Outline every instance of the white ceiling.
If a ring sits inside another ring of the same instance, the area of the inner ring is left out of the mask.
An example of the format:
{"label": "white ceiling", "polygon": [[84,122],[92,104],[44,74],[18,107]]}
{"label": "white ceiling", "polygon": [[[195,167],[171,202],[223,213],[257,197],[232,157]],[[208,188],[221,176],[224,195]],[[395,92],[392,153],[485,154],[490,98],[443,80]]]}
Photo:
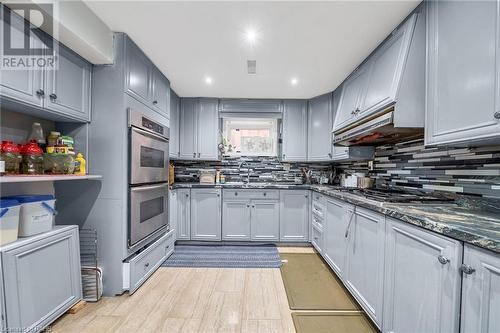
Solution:
{"label": "white ceiling", "polygon": [[[260,98],[309,98],[334,90],[348,75],[418,4],[420,0],[375,1],[336,1],[314,2],[308,1],[282,2],[227,2],[118,1],[84,1],[113,31],[126,32],[135,41],[170,80],[174,90],[181,96]],[[245,31],[250,28],[257,31],[257,42],[252,46],[244,39]],[[246,65],[248,59],[257,60],[257,75],[248,75]],[[209,76],[214,80],[210,86],[205,83],[205,76]],[[289,84],[293,76],[299,80],[296,86]]]}

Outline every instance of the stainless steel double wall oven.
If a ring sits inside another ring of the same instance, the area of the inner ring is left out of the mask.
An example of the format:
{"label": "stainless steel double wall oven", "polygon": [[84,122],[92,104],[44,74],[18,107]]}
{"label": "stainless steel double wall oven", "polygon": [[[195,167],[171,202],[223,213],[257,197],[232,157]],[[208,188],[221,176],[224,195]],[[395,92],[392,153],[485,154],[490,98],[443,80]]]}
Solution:
{"label": "stainless steel double wall oven", "polygon": [[129,203],[128,244],[129,248],[134,246],[160,230],[169,228],[168,195],[169,138],[169,128],[162,124],[147,117],[137,110],[129,109]]}

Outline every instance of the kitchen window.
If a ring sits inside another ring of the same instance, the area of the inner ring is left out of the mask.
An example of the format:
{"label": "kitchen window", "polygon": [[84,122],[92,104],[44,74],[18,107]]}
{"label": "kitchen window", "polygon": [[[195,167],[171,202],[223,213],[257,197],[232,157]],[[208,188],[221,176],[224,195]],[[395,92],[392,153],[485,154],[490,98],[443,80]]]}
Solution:
{"label": "kitchen window", "polygon": [[225,155],[232,156],[277,156],[278,144],[278,120],[269,118],[223,118],[223,142],[225,149]]}

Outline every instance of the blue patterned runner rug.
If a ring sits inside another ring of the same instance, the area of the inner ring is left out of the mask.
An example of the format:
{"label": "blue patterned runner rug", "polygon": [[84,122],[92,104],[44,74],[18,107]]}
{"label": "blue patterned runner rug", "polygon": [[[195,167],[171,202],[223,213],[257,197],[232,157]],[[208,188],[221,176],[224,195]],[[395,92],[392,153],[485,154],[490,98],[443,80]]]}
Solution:
{"label": "blue patterned runner rug", "polygon": [[173,254],[161,265],[164,267],[203,267],[226,268],[277,268],[281,267],[281,260],[276,246],[234,246],[212,245],[193,246],[191,245],[176,245]]}

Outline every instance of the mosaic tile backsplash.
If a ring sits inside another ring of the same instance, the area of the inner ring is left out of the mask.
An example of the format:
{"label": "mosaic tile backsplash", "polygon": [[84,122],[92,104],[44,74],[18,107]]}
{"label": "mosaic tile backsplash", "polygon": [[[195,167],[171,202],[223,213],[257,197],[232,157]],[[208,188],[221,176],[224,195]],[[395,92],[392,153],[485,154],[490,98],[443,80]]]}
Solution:
{"label": "mosaic tile backsplash", "polygon": [[[198,174],[200,169],[219,169],[226,177],[227,182],[241,181],[245,179],[249,171],[251,182],[293,182],[304,175],[303,170],[309,171],[313,183],[318,183],[321,176],[330,178],[330,183],[338,181],[338,177],[334,179],[335,174],[362,172],[375,179],[377,185],[385,185],[406,188],[415,188],[430,192],[437,191],[500,199],[500,146],[490,146],[474,148],[425,147],[423,140],[416,140],[389,146],[377,146],[372,172],[367,161],[332,164],[283,163],[276,158],[262,157],[227,159],[216,162],[206,162],[176,161],[175,178],[176,182],[199,182]],[[239,171],[238,166],[242,161],[246,162]]]}
{"label": "mosaic tile backsplash", "polygon": [[226,176],[226,182],[233,182],[246,181],[249,172],[251,182],[274,182],[285,183],[304,182],[305,178],[303,172],[309,172],[313,182],[319,182],[321,176],[331,179],[333,179],[333,167],[330,163],[322,164],[288,163],[279,161],[277,158],[265,157],[242,157],[240,158],[222,159],[222,161],[175,161],[175,182],[199,182],[199,171],[206,169],[217,169]]}
{"label": "mosaic tile backsplash", "polygon": [[368,162],[345,163],[336,166],[337,170],[345,173],[360,172],[365,172],[376,179],[376,184],[410,188],[416,188],[428,191],[440,191],[492,198],[500,198],[500,146],[491,146],[475,148],[425,147],[423,140],[416,140],[390,146],[381,146],[376,149],[373,171],[369,171]]}

